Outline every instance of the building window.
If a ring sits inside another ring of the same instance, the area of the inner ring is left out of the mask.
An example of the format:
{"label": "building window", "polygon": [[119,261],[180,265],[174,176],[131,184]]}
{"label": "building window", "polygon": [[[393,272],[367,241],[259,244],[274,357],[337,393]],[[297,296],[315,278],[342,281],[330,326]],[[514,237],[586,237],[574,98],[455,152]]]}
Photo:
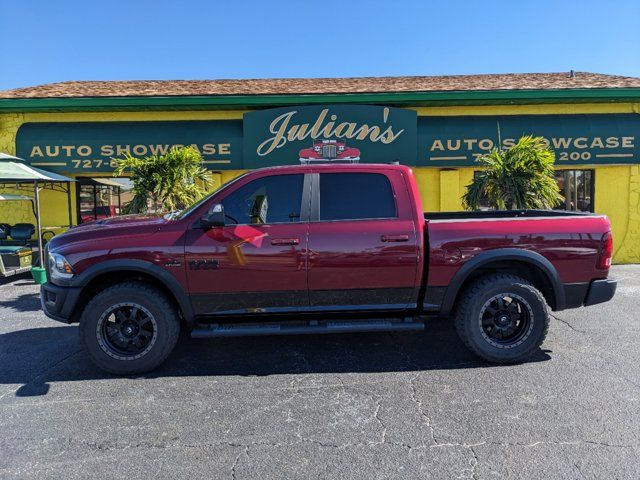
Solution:
{"label": "building window", "polygon": [[132,198],[132,192],[133,184],[128,178],[78,178],[76,186],[77,190],[78,220],[78,224],[101,219],[113,216],[120,215],[125,204],[129,202]]}
{"label": "building window", "polygon": [[[564,210],[590,212],[594,212],[594,188],[595,174],[594,170],[556,170],[554,176],[564,198],[564,201],[559,204],[554,208]],[[479,201],[481,210],[487,210],[492,208],[484,197]],[[481,171],[474,171],[474,178],[479,175]]]}
{"label": "building window", "polygon": [[594,170],[557,170],[554,174],[562,195],[566,199],[558,205],[557,208],[565,210],[575,211],[594,212],[594,186],[595,174]]}

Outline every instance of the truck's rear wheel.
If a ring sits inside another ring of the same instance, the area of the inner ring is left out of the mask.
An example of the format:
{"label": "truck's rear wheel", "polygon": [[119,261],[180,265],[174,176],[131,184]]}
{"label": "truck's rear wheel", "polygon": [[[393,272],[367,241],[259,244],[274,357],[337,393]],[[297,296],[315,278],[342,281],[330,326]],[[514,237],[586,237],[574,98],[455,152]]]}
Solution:
{"label": "truck's rear wheel", "polygon": [[537,351],[546,337],[550,317],[548,307],[542,294],[532,285],[522,278],[508,274],[493,274],[478,279],[461,295],[455,317],[455,327],[461,339],[470,350],[485,360],[498,363],[512,363],[525,360]]}
{"label": "truck's rear wheel", "polygon": [[112,286],[94,296],[86,306],[80,320],[80,334],[81,342],[85,350],[97,366],[111,373],[124,375],[142,373],[152,370],[165,360],[174,348],[179,334],[179,325],[178,316],[174,305],[161,291],[149,285],[138,282],[127,282]]}

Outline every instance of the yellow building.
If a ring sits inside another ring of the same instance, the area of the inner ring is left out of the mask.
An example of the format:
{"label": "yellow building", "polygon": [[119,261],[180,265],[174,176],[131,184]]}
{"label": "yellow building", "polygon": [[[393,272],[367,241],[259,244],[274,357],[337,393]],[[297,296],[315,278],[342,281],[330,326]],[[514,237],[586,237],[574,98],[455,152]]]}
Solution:
{"label": "yellow building", "polygon": [[[76,223],[119,213],[120,204],[127,201],[127,180],[113,178],[113,159],[128,153],[138,157],[162,152],[174,145],[196,145],[217,186],[248,169],[262,166],[315,161],[321,159],[369,162],[398,162],[414,166],[426,211],[461,210],[461,196],[478,168],[473,160],[496,146],[507,147],[524,134],[542,135],[556,151],[557,179],[566,200],[560,208],[606,213],[612,221],[615,243],[614,260],[618,263],[640,263],[640,79],[569,71],[565,73],[423,77],[182,81],[66,82],[0,92],[0,151],[24,158],[29,164],[76,178],[71,205]],[[59,192],[43,191],[43,226],[60,231],[67,226],[67,197]],[[0,205],[0,223],[32,222],[31,206]]]}

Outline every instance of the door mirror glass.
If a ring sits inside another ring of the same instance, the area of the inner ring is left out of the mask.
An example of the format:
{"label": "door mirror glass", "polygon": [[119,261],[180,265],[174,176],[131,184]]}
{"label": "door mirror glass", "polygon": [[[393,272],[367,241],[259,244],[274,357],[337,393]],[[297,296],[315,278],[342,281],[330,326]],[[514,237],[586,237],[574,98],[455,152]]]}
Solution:
{"label": "door mirror glass", "polygon": [[214,204],[205,215],[202,216],[200,220],[200,224],[202,228],[208,228],[224,226],[225,224],[225,217],[224,208],[222,204]]}

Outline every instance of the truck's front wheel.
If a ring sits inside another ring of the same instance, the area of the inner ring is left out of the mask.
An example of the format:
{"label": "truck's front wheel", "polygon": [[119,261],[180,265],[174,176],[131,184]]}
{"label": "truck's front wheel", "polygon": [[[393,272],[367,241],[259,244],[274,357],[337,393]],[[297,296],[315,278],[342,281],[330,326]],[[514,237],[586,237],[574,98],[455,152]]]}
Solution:
{"label": "truck's front wheel", "polygon": [[174,305],[161,291],[149,285],[138,282],[124,282],[110,287],[94,296],[86,306],[80,320],[80,339],[85,350],[97,366],[111,373],[125,375],[142,373],[152,370],[165,360],[174,348],[179,334],[179,325],[178,316]]}
{"label": "truck's front wheel", "polygon": [[470,350],[485,360],[500,363],[512,363],[525,360],[537,351],[545,339],[548,328],[550,315],[545,299],[538,289],[522,278],[508,274],[494,274],[479,278],[462,294],[456,311],[455,322],[456,329],[461,339]]}

